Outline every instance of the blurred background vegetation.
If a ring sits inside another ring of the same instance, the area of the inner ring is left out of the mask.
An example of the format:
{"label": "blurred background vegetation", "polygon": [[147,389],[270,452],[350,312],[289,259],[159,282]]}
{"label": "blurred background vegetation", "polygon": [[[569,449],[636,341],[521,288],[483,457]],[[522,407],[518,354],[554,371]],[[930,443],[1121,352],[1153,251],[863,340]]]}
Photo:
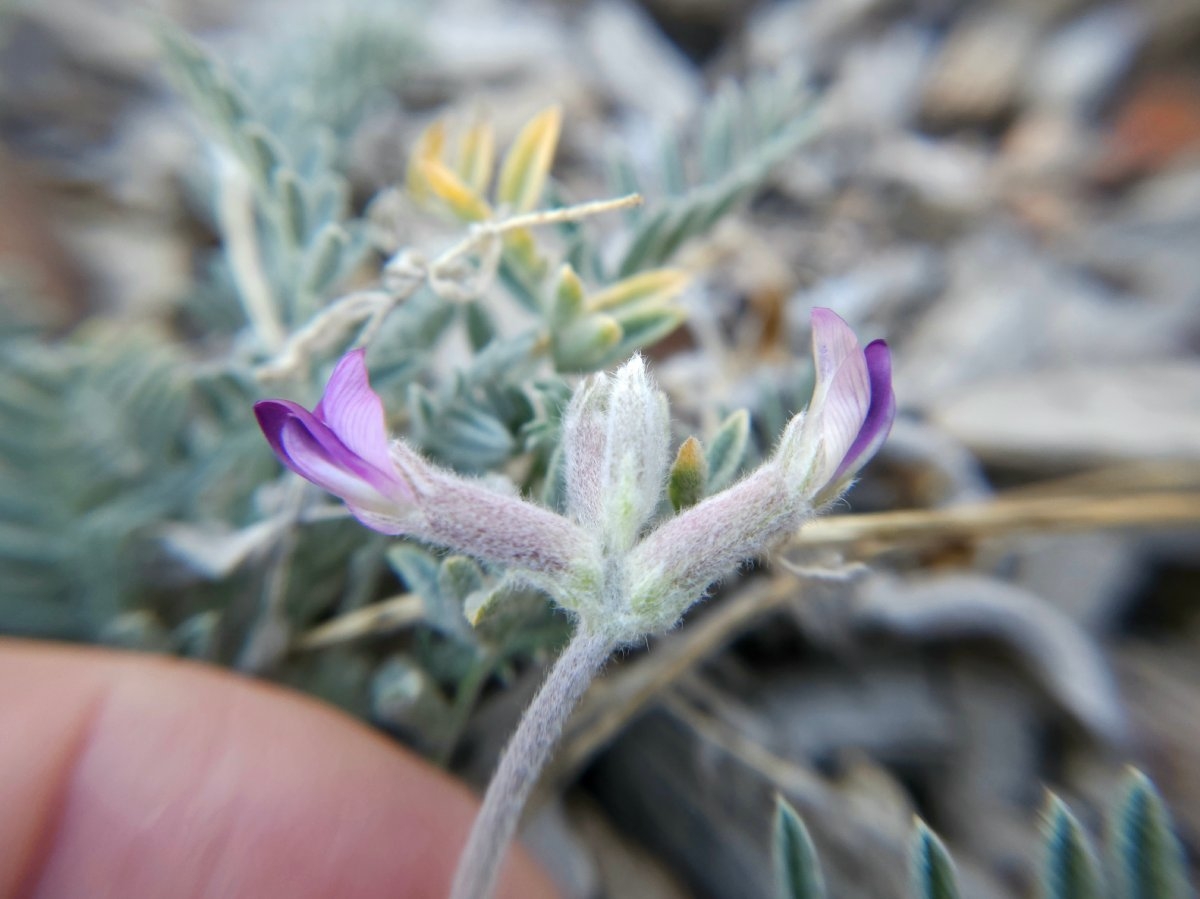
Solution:
{"label": "blurred background vegetation", "polygon": [[[1200,846],[1200,362],[1200,5],[1193,0],[780,0],[613,0],[390,2],[6,0],[0,17],[0,632],[186,655],[288,683],[347,708],[479,785],[570,623],[496,572],[371,533],[279,469],[251,418],[252,401],[273,394],[311,403],[340,352],[363,339],[394,430],[447,466],[506,481],[554,506],[558,415],[577,378],[645,348],[671,400],[677,439],[696,434],[707,448],[714,490],[770,449],[786,418],[808,400],[808,310],[825,305],[894,347],[900,416],[890,442],[836,514],[807,528],[775,559],[722,589],[677,631],[614,661],[573,720],[525,834],[571,896],[770,896],[773,796],[781,792],[805,818],[834,897],[900,897],[914,811],[952,850],[965,897],[1034,896],[1044,787],[1054,788],[1093,835],[1127,791],[1125,764],[1147,770],[1168,802],[1189,859]],[[507,234],[452,251],[474,221],[634,192],[646,197],[639,209]],[[462,610],[490,609],[472,630]]]}

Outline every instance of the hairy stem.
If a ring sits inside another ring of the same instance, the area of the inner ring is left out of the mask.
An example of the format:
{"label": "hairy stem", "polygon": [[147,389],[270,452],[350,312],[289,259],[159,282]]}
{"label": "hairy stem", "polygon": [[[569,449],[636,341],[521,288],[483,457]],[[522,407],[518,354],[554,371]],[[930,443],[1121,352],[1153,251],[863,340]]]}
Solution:
{"label": "hairy stem", "polygon": [[504,750],[459,863],[450,899],[488,899],[492,896],[501,862],[514,835],[524,806],[558,740],[565,722],[594,676],[613,650],[615,643],[608,637],[591,631],[581,624],[571,641],[555,663],[538,693],[523,716],[514,735]]}

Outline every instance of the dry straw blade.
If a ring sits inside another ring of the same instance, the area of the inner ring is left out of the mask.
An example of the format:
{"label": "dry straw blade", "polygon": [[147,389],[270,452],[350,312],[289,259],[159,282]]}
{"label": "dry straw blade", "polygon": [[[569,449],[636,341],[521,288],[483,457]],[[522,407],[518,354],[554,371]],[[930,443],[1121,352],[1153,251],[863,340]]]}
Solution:
{"label": "dry straw blade", "polygon": [[867,554],[883,552],[900,545],[912,545],[951,539],[983,539],[1026,533],[1083,531],[1114,528],[1195,526],[1200,523],[1200,492],[1187,491],[1178,493],[1153,492],[1120,496],[1002,497],[990,502],[939,509],[902,511],[845,516],[832,516],[807,523],[791,542],[793,548],[850,547]]}

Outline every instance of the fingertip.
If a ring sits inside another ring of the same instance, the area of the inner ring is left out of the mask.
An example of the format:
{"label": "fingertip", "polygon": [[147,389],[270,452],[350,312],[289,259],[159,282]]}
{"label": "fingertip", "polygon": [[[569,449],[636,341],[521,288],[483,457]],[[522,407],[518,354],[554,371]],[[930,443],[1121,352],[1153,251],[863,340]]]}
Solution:
{"label": "fingertip", "polygon": [[[18,848],[19,861],[0,862],[0,896],[180,897],[285,895],[292,897],[444,897],[475,810],[475,801],[460,784],[345,715],[299,695],[195,665],[168,660],[73,649],[0,643],[0,730],[15,737],[0,742],[0,790],[8,812],[0,826],[0,845]],[[509,899],[555,896],[549,881],[522,852],[510,857],[500,895]]]}

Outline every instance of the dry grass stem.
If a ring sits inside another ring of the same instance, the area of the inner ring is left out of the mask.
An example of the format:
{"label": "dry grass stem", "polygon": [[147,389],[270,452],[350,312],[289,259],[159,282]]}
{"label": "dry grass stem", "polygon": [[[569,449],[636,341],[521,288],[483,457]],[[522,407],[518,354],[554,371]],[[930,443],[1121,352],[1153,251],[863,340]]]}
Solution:
{"label": "dry grass stem", "polygon": [[422,599],[414,594],[402,594],[339,616],[302,634],[295,642],[294,649],[302,651],[321,649],[392,631],[414,625],[424,618],[425,611]]}
{"label": "dry grass stem", "polygon": [[566,207],[523,214],[492,222],[481,222],[471,225],[467,236],[437,257],[429,268],[432,273],[443,270],[463,256],[475,251],[488,242],[507,233],[524,229],[578,221],[588,217],[640,206],[644,201],[642,195],[634,193],[613,199],[586,202]]}
{"label": "dry grass stem", "polygon": [[1029,533],[1044,533],[1145,527],[1158,528],[1200,525],[1200,491],[1174,493],[1153,492],[1114,496],[1043,496],[1000,498],[992,502],[939,509],[889,512],[820,518],[807,524],[790,542],[790,548],[854,547],[858,551],[876,555],[899,545],[944,540],[982,539]]}

